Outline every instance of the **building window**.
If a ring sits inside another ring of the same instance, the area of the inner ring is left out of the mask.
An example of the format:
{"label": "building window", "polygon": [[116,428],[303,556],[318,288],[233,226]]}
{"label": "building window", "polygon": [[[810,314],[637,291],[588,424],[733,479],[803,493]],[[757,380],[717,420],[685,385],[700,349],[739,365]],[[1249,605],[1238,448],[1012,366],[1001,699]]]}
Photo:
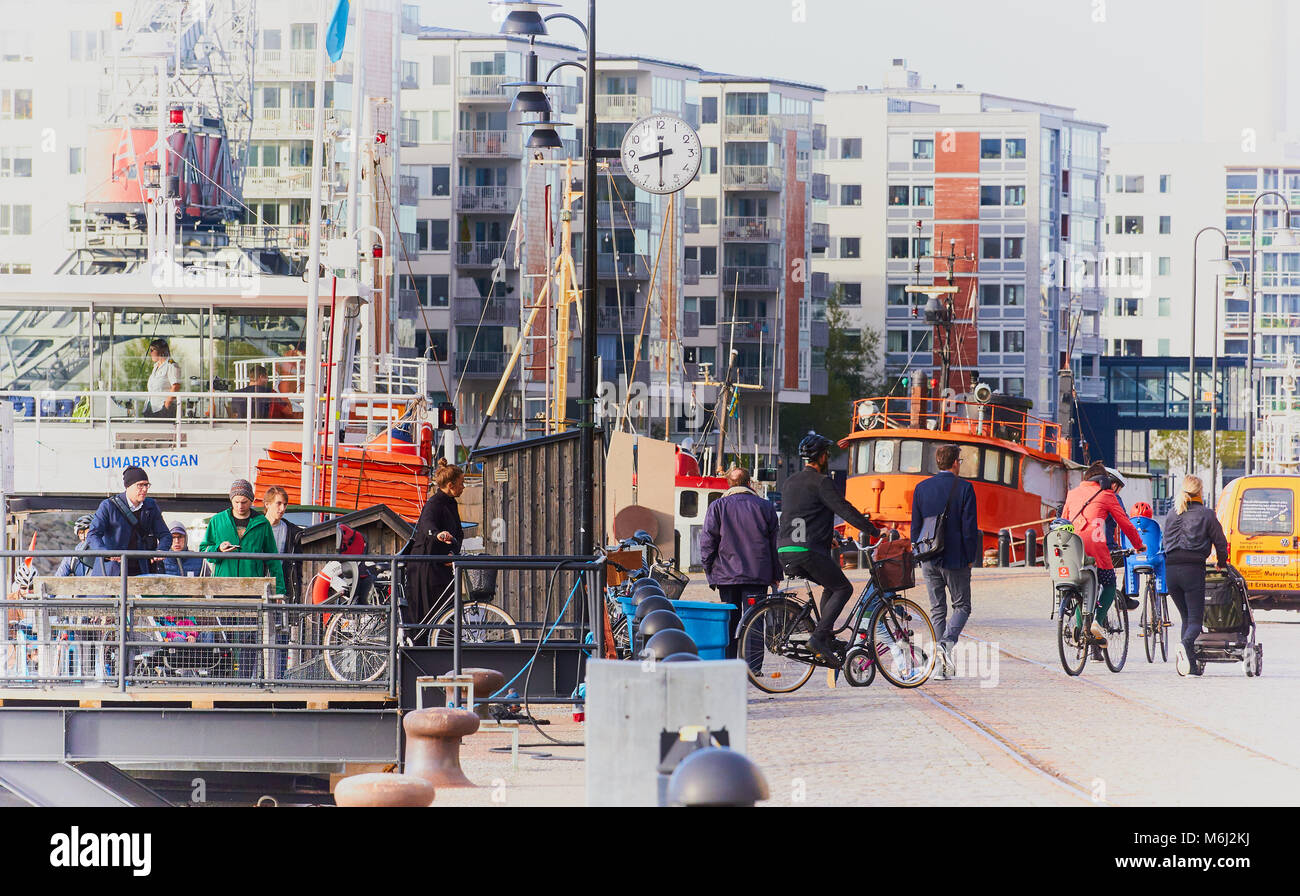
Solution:
{"label": "building window", "polygon": [[1157,299],[1158,305],[1158,317],[1165,318],[1171,317],[1171,298],[1165,297],[1161,297]]}
{"label": "building window", "polygon": [[1167,235],[1171,234],[1171,216],[1159,216],[1159,233],[1163,235]]}
{"label": "building window", "polygon": [[840,158],[845,159],[862,159],[862,138],[844,138],[841,143],[841,153]]}
{"label": "building window", "polygon": [[906,186],[900,186],[896,185],[888,187],[888,201],[890,206],[904,206],[908,205],[909,197],[909,188]]}
{"label": "building window", "polygon": [[1003,351],[1007,353],[1024,353],[1024,332],[1019,330],[1003,331]]}
{"label": "building window", "polygon": [[718,102],[716,97],[701,97],[701,124],[718,123]]}
{"label": "building window", "polygon": [[[27,178],[32,177],[32,152],[30,147],[17,146],[15,147],[0,147],[0,177]],[[77,170],[69,173],[80,173],[80,150],[76,148]],[[70,161],[74,151],[70,149]]]}
{"label": "building window", "polygon": [[433,56],[431,59],[431,82],[433,86],[440,86],[449,85],[451,81],[451,56]]}
{"label": "building window", "polygon": [[1142,234],[1144,229],[1144,220],[1142,216],[1115,216],[1115,234],[1138,235]]}
{"label": "building window", "polygon": [[979,350],[981,354],[1000,354],[1002,350],[1001,331],[993,330],[981,330],[979,334]]}
{"label": "building window", "polygon": [[861,205],[862,190],[861,185],[853,184],[841,185],[840,190],[840,205],[845,206],[852,206]]}
{"label": "building window", "polygon": [[0,235],[30,235],[32,231],[32,205],[0,205]]}
{"label": "building window", "polygon": [[31,120],[33,116],[33,91],[29,89],[2,89],[0,93],[0,120]]}
{"label": "building window", "polygon": [[445,165],[436,165],[431,167],[431,181],[430,186],[432,197],[444,197],[449,195],[450,187],[450,167]]}
{"label": "building window", "polygon": [[718,169],[718,149],[715,147],[704,147],[702,173],[705,174],[716,174]]}
{"label": "building window", "polygon": [[909,304],[908,296],[905,283],[887,284],[887,304],[894,306],[905,306]]}
{"label": "building window", "polygon": [[934,204],[934,188],[931,186],[917,186],[913,188],[913,205],[920,207],[932,207]]}
{"label": "building window", "polygon": [[69,147],[69,174],[81,174],[84,170],[84,147]]}
{"label": "building window", "polygon": [[1011,206],[1023,206],[1025,203],[1025,188],[1022,184],[1004,187],[1004,205]]}
{"label": "building window", "polygon": [[1158,270],[1157,272],[1159,276],[1168,276],[1171,271],[1171,261],[1170,257],[1159,257],[1158,262]]}
{"label": "building window", "polygon": [[1157,340],[1157,355],[1161,357],[1168,357],[1170,353],[1170,340],[1167,338],[1162,338]]}
{"label": "building window", "polygon": [[1019,259],[1023,258],[1024,237],[1007,237],[1004,240],[1003,258],[1008,259]]}
{"label": "building window", "polygon": [[1141,315],[1141,299],[1136,297],[1117,297],[1115,300],[1115,315],[1122,317],[1135,317]]}
{"label": "building window", "polygon": [[429,226],[431,222],[426,219],[421,219],[416,221],[417,251],[429,251]]}
{"label": "building window", "polygon": [[1002,156],[1002,141],[998,138],[985,138],[981,140],[981,159],[1000,159]]}
{"label": "building window", "polygon": [[427,294],[427,304],[431,307],[447,307],[449,303],[449,277],[445,275],[433,275],[429,277],[430,282]]}
{"label": "building window", "polygon": [[1024,293],[1025,287],[1022,285],[1007,285],[1004,290],[1004,304],[1008,306],[1015,306],[1019,307],[1024,305]]}
{"label": "building window", "polygon": [[917,259],[923,259],[931,255],[932,249],[932,238],[920,237],[922,238],[913,238],[912,243],[913,253],[913,257]]}
{"label": "building window", "polygon": [[718,223],[718,204],[716,198],[700,198],[700,224],[706,226],[716,226]]}
{"label": "building window", "polygon": [[981,239],[981,258],[990,259],[997,259],[1001,257],[1001,242],[1000,238],[994,237],[986,237]]}
{"label": "building window", "polygon": [[907,353],[919,351],[924,347],[929,331],[925,330],[888,330],[886,337],[886,351],[893,353]]}
{"label": "building window", "polygon": [[981,284],[979,296],[980,305],[987,306],[996,306],[1001,304],[1001,286],[996,284]]}
{"label": "building window", "polygon": [[1167,193],[1171,192],[1171,182],[1172,178],[1171,175],[1165,174],[1159,176],[1159,193]]}
{"label": "building window", "polygon": [[889,238],[889,259],[904,259],[908,258],[908,239],[904,237],[902,238]]}
{"label": "building window", "polygon": [[449,222],[445,219],[433,219],[429,221],[429,251],[448,251],[449,233]]}
{"label": "building window", "polygon": [[982,185],[980,188],[980,206],[1000,206],[1002,197],[1002,188],[997,185]]}
{"label": "building window", "polygon": [[1023,138],[1007,139],[1005,145],[1006,146],[1005,157],[1008,159],[1025,159],[1026,142]]}
{"label": "building window", "polygon": [[912,153],[913,159],[924,160],[931,160],[934,156],[934,143],[933,139],[914,139]]}
{"label": "building window", "polygon": [[840,298],[841,304],[847,306],[860,306],[862,286],[860,282],[840,283],[839,286],[841,291]]}
{"label": "building window", "polygon": [[1120,193],[1144,193],[1144,176],[1132,176],[1112,175],[1112,186],[1113,192]]}
{"label": "building window", "polygon": [[700,247],[700,272],[701,276],[717,276],[717,247]]}
{"label": "building window", "polygon": [[700,326],[716,326],[716,298],[712,297],[700,297],[699,302]]}
{"label": "building window", "polygon": [[860,258],[860,238],[856,237],[845,237],[840,239],[840,250],[838,258]]}

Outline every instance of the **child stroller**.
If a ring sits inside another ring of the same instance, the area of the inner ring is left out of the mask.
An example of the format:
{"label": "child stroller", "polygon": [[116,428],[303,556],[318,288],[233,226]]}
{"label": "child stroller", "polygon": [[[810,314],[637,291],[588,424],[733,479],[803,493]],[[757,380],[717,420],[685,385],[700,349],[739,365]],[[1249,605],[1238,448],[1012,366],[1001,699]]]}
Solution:
{"label": "child stroller", "polygon": [[1194,663],[1222,663],[1243,662],[1247,677],[1259,677],[1262,673],[1262,644],[1256,641],[1256,629],[1246,583],[1238,571],[1230,565],[1225,570],[1207,570],[1205,596],[1204,631],[1196,637]]}
{"label": "child stroller", "polygon": [[203,628],[195,617],[181,615],[172,610],[164,609],[150,617],[151,625],[144,626],[162,643],[156,648],[145,648],[134,656],[136,680],[157,680],[171,678],[228,678],[235,674],[231,648],[224,643],[218,643],[219,634]]}

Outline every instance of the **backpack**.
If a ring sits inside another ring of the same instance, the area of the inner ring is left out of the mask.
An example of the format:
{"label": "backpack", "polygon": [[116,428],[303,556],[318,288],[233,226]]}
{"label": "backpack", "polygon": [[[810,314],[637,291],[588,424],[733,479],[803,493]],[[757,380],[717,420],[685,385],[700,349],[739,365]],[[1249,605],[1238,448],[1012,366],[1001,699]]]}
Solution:
{"label": "backpack", "polygon": [[913,539],[915,547],[913,558],[918,562],[924,562],[939,558],[944,553],[946,520],[959,479],[955,477],[943,510],[935,515],[924,517],[919,532]]}

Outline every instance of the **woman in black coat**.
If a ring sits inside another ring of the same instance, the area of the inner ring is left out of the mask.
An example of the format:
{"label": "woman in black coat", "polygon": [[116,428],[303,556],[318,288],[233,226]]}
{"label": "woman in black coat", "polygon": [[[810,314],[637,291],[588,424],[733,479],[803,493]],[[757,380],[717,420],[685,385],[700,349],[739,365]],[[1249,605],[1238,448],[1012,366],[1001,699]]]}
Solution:
{"label": "woman in black coat", "polygon": [[1176,649],[1175,666],[1179,675],[1202,675],[1203,665],[1195,659],[1195,640],[1202,630],[1205,604],[1206,562],[1212,550],[1216,553],[1218,568],[1227,567],[1228,545],[1221,525],[1214,512],[1203,503],[1203,483],[1199,477],[1188,475],[1183,480],[1182,489],[1175,506],[1166,519],[1163,530],[1163,549],[1166,559],[1166,580],[1170,595],[1184,621],[1180,642]]}
{"label": "woman in black coat", "polygon": [[[434,477],[435,489],[423,508],[414,532],[411,553],[415,555],[451,555],[460,553],[462,541],[462,529],[457,500],[464,490],[464,474],[460,468],[441,461]],[[419,624],[434,605],[447,591],[453,580],[452,564],[448,563],[426,562],[411,562],[408,578],[408,601],[411,623]]]}

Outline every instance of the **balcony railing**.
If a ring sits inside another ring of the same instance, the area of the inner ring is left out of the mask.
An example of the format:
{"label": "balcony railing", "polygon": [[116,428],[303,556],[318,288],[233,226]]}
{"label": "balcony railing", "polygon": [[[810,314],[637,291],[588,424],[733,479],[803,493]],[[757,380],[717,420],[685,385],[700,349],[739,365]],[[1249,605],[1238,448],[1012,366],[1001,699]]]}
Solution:
{"label": "balcony railing", "polygon": [[814,222],[811,226],[810,231],[812,249],[816,250],[821,249],[823,250],[829,248],[829,227],[827,223]]}
{"label": "balcony railing", "polygon": [[781,267],[764,266],[728,265],[723,268],[721,285],[725,289],[736,287],[740,288],[773,290],[778,288],[781,282],[782,272]]}
{"label": "balcony railing", "polygon": [[724,339],[729,340],[733,337],[738,340],[750,341],[761,340],[770,340],[777,331],[777,326],[775,317],[738,319],[734,329],[728,324],[719,327]]}
{"label": "balcony railing", "polygon": [[691,207],[689,206],[685,208],[684,221],[684,233],[698,233],[700,230],[700,211],[698,207]]}
{"label": "balcony railing", "polygon": [[1105,394],[1105,378],[1098,376],[1080,376],[1075,379],[1076,390],[1080,398],[1095,400],[1103,399]]}
{"label": "balcony railing", "polygon": [[459,186],[456,193],[456,208],[461,211],[476,212],[498,212],[513,213],[521,198],[520,188],[501,186]]}
{"label": "balcony railing", "polygon": [[598,119],[634,121],[650,114],[651,106],[650,96],[598,94],[596,98],[596,114]]}
{"label": "balcony railing", "polygon": [[505,325],[518,325],[520,310],[517,302],[510,302],[493,300],[485,303],[482,299],[468,299],[458,298],[454,304],[454,320],[456,324],[475,325],[479,324],[496,326]]}
{"label": "balcony railing", "polygon": [[651,208],[649,202],[615,201],[600,201],[597,205],[598,226],[634,229],[645,229],[650,226]]}
{"label": "balcony railing", "polygon": [[[1262,312],[1256,314],[1256,330],[1291,329],[1300,329],[1300,314]],[[1229,312],[1224,314],[1224,327],[1226,331],[1240,332],[1248,330],[1249,326],[1250,316],[1248,312]]]}
{"label": "balcony railing", "polygon": [[[253,126],[259,136],[268,134],[283,135],[310,134],[314,127],[314,108],[296,108],[264,107],[256,111]],[[330,115],[332,111],[326,110],[325,115]]]}
{"label": "balcony railing", "polygon": [[695,259],[684,259],[683,266],[683,283],[686,285],[697,285],[700,280],[700,262],[698,258]]}
{"label": "balcony railing", "polygon": [[781,169],[775,166],[759,165],[725,165],[723,171],[723,186],[728,188],[764,190],[780,190],[783,181]]}
{"label": "balcony railing", "polygon": [[461,76],[458,81],[459,93],[462,98],[499,99],[505,100],[513,98],[514,89],[502,86],[507,82],[521,80],[517,77],[503,74],[475,75]]}
{"label": "balcony railing", "polygon": [[639,326],[644,309],[626,306],[620,309],[616,307],[598,307],[598,327],[603,330],[635,329]]}
{"label": "balcony railing", "polygon": [[598,257],[597,273],[601,277],[630,277],[636,279],[647,279],[649,275],[649,258],[645,255],[633,253],[619,253],[616,264],[613,253],[600,253]]}
{"label": "balcony railing", "polygon": [[723,219],[722,234],[723,238],[729,240],[748,240],[767,241],[780,240],[782,233],[781,219],[774,217],[727,217]]}
{"label": "balcony railing", "polygon": [[750,138],[766,140],[775,138],[779,133],[779,123],[776,118],[766,115],[725,115],[724,135],[728,137]]}
{"label": "balcony railing", "polygon": [[514,157],[521,155],[522,149],[522,139],[519,133],[508,131],[485,130],[458,131],[456,140],[459,153],[467,156]]}
{"label": "balcony railing", "polygon": [[279,167],[271,166],[255,166],[245,169],[243,187],[245,192],[252,194],[267,192],[281,193],[310,190],[312,168],[292,166]]}
{"label": "balcony railing", "polygon": [[504,369],[509,353],[503,352],[486,352],[475,350],[472,355],[464,356],[457,354],[455,361],[455,368],[458,376],[499,376]]}
{"label": "balcony railing", "polygon": [[830,191],[829,184],[829,176],[821,173],[814,173],[811,178],[811,198],[815,200],[828,200]]}
{"label": "balcony railing", "polygon": [[418,202],[418,177],[410,175],[399,175],[399,205],[416,205]]}
{"label": "balcony railing", "polygon": [[484,242],[467,241],[456,243],[456,265],[463,267],[493,267],[499,259],[505,257],[505,267],[512,267],[512,260],[506,253],[506,242],[502,241]]}

